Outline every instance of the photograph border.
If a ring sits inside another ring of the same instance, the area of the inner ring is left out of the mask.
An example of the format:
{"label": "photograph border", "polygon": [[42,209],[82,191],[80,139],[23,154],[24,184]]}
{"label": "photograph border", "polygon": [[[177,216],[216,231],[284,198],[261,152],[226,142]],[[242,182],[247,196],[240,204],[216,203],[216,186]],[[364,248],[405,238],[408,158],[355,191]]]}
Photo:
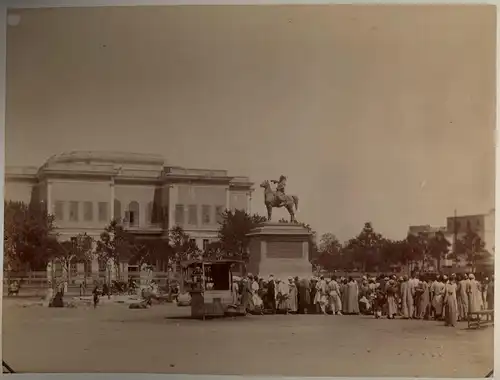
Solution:
{"label": "photograph border", "polygon": [[[460,4],[483,5],[489,4],[497,6],[499,2],[486,2],[478,0],[456,1],[437,0],[433,1],[406,1],[388,0],[384,1],[372,0],[333,1],[323,0],[315,1],[287,0],[197,0],[98,0],[4,0],[0,6],[0,73],[0,133],[3,145],[5,143],[6,81],[6,59],[7,15],[7,9],[35,8],[76,7],[131,6],[206,5],[249,5],[280,4],[287,5],[352,4],[375,5],[387,4],[418,5],[443,4],[456,5]],[[212,380],[218,379],[235,380],[273,379],[277,377],[265,376],[229,376],[169,374],[101,374],[97,373],[39,374],[15,374],[16,378],[39,380],[62,378],[67,379],[85,379],[108,380],[114,379],[127,380],[131,379],[152,380],[162,379],[175,380],[197,380],[201,379]],[[495,210],[500,208],[500,159],[498,143],[498,137],[499,121],[497,116],[495,130],[492,134],[492,140],[495,145]],[[498,23],[500,13],[497,8],[497,60],[496,64],[497,68],[496,82],[497,92],[497,115],[500,108],[500,99],[499,50],[500,30]],[[344,377],[327,377],[323,378],[309,377],[279,377],[284,380],[289,379],[361,379],[374,380],[382,378]],[[0,195],[4,196],[5,154],[5,144],[4,147],[4,154],[0,156],[0,174],[1,178]],[[500,334],[494,329],[494,348],[500,347]],[[499,306],[500,296],[498,292],[500,286],[496,282],[495,287],[496,292],[495,303]],[[0,261],[1,275],[3,276],[3,244],[0,250]],[[495,236],[495,246],[500,246],[500,235],[496,226]],[[3,236],[3,223],[4,205],[2,201],[0,223]],[[494,366],[498,367],[500,363],[500,355],[495,355]],[[500,263],[495,259],[495,273],[499,272]],[[495,226],[499,225],[497,213],[495,212]],[[3,296],[3,277],[0,287]],[[2,356],[2,345],[0,345],[0,356]],[[0,329],[0,340],[3,334]],[[3,307],[0,303],[0,312]]]}

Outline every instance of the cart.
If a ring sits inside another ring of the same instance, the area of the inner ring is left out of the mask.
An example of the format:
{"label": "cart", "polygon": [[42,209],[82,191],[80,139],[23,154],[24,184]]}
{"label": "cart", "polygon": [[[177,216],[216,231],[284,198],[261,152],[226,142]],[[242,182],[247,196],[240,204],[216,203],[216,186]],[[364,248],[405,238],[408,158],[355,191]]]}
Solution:
{"label": "cart", "polygon": [[229,314],[238,315],[246,314],[236,302],[233,290],[233,270],[238,266],[244,265],[242,261],[234,260],[192,260],[181,263],[182,273],[182,278],[181,285],[183,288],[183,292],[189,292],[191,297],[191,317],[195,318],[216,317],[225,316]]}

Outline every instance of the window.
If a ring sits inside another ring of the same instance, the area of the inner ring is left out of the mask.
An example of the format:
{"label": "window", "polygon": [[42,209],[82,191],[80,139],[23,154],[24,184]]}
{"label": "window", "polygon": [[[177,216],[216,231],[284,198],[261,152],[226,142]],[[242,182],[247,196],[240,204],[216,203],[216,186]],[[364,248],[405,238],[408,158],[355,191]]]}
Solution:
{"label": "window", "polygon": [[88,201],[87,201],[83,203],[83,213],[84,221],[92,221],[93,219],[93,203]]}
{"label": "window", "polygon": [[189,242],[192,244],[196,245],[196,239],[191,238],[190,240],[189,238]]}
{"label": "window", "polygon": [[98,263],[98,268],[99,272],[103,272],[107,271],[108,267],[106,260],[99,260]]}
{"label": "window", "polygon": [[193,225],[197,225],[197,206],[195,205],[189,205],[188,208],[188,224]]}
{"label": "window", "polygon": [[121,203],[119,200],[115,199],[114,202],[114,213],[113,218],[116,219],[120,220],[122,217]]}
{"label": "window", "polygon": [[100,222],[108,222],[108,202],[99,202],[98,205],[98,218]]}
{"label": "window", "polygon": [[210,214],[211,209],[210,205],[203,205],[202,208],[202,224],[207,225],[208,223],[209,225],[211,221]]}
{"label": "window", "polygon": [[135,226],[139,225],[139,206],[138,202],[134,201],[133,201],[129,203],[128,218],[128,222],[131,226]]}
{"label": "window", "polygon": [[222,216],[224,208],[223,206],[216,206],[215,211],[216,215],[216,221],[217,223],[221,223],[223,219]]}
{"label": "window", "polygon": [[79,217],[78,209],[79,207],[79,202],[75,201],[70,201],[69,206],[69,220],[74,222],[78,221]]}
{"label": "window", "polygon": [[78,267],[76,262],[72,262],[71,264],[70,262],[70,276],[73,278],[77,276],[78,272]]}
{"label": "window", "polygon": [[175,223],[178,225],[183,225],[184,223],[184,205],[180,204],[177,204],[175,207]]}
{"label": "window", "polygon": [[203,239],[203,250],[206,251],[210,242],[209,243],[209,239]]}
{"label": "window", "polygon": [[85,261],[84,264],[84,269],[85,277],[91,277],[92,275],[92,266],[91,262]]}
{"label": "window", "polygon": [[56,201],[55,204],[55,219],[59,221],[65,220],[64,219],[64,202],[62,201]]}

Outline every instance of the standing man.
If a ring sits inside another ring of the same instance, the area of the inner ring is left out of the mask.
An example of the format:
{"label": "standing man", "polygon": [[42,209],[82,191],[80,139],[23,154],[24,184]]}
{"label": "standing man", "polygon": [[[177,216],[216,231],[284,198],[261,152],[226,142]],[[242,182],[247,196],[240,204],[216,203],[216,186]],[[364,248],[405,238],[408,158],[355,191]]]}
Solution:
{"label": "standing man", "polygon": [[329,299],[333,315],[337,315],[342,314],[342,306],[340,294],[340,290],[339,285],[336,280],[337,280],[336,276],[332,276],[332,278],[330,282],[328,287],[329,291]]}
{"label": "standing man", "polygon": [[494,310],[494,274],[493,276],[492,274],[491,279],[488,285],[486,296],[486,301],[487,307],[485,307],[489,310]]}

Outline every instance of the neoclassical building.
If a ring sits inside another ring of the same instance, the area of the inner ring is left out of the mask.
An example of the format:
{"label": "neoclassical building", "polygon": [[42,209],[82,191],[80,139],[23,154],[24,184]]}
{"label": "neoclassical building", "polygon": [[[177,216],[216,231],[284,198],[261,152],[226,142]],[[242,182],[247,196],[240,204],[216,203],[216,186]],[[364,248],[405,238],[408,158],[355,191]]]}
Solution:
{"label": "neoclassical building", "polygon": [[178,225],[185,230],[201,249],[217,237],[218,223],[221,214],[225,209],[233,210],[238,209],[250,211],[253,186],[248,177],[232,176],[225,170],[193,169],[167,165],[163,157],[154,155],[113,152],[77,151],[56,155],[50,158],[40,167],[6,167],[5,190],[5,200],[29,202],[43,202],[53,215],[61,239],[66,239],[84,232],[97,239],[112,218],[121,218],[130,232],[145,238],[149,236],[165,237],[171,227]]}

